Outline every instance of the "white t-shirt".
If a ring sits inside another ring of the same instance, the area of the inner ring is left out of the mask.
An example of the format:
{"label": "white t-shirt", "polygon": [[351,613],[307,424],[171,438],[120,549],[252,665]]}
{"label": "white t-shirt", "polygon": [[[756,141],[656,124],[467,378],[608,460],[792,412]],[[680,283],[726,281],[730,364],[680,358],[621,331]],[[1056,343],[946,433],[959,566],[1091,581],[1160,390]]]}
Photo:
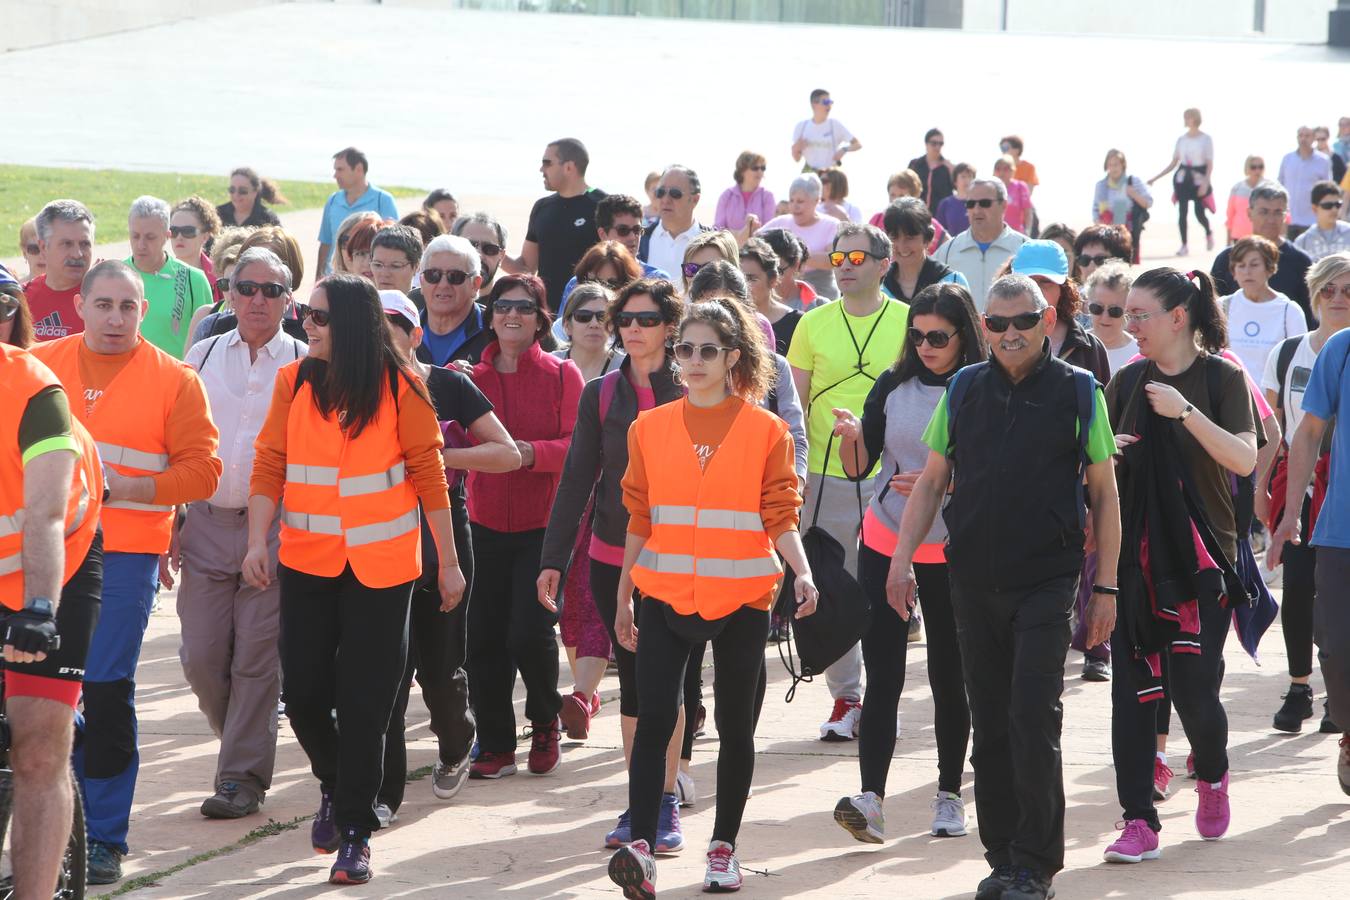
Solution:
{"label": "white t-shirt", "polygon": [[1306,319],[1300,307],[1278,291],[1273,299],[1258,303],[1250,299],[1240,290],[1222,300],[1228,311],[1228,330],[1230,347],[1238,355],[1249,373],[1264,372],[1267,358],[1272,348],[1287,338],[1307,333]]}
{"label": "white t-shirt", "polygon": [[1202,133],[1194,138],[1185,133],[1178,138],[1175,149],[1181,165],[1203,167],[1213,160],[1214,154],[1212,140],[1208,134]]}
{"label": "white t-shirt", "polygon": [[1138,354],[1138,348],[1137,341],[1131,336],[1127,335],[1128,339],[1126,343],[1116,349],[1106,348],[1109,365],[1109,371],[1113,375],[1123,367]]}
{"label": "white t-shirt", "polygon": [[803,162],[813,169],[827,168],[835,165],[835,155],[839,146],[851,143],[854,136],[842,123],[831,117],[818,124],[811,118],[798,123],[793,132],[793,144],[805,137],[807,144],[803,151]]}
{"label": "white t-shirt", "polygon": [[[1317,355],[1311,345],[1311,335],[1307,335],[1298,344],[1287,371],[1283,395],[1279,398],[1284,412],[1284,429],[1287,441],[1291,439],[1303,416],[1302,401]],[[1279,343],[1270,352],[1264,367],[1261,382],[1262,389],[1276,392],[1280,391],[1278,368]]]}

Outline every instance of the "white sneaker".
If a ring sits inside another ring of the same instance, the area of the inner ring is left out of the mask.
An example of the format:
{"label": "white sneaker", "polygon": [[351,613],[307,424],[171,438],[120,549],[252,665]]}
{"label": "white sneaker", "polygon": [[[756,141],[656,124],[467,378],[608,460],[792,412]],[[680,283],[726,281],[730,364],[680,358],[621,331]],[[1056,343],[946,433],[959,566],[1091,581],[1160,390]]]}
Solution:
{"label": "white sneaker", "polygon": [[743,883],[738,861],[735,856],[733,847],[729,843],[714,840],[710,842],[703,886],[704,892],[733,892],[739,890]]}
{"label": "white sneaker", "polygon": [[432,788],[434,796],[441,800],[451,800],[460,792],[468,778],[471,763],[467,756],[457,764],[447,766],[438,759],[434,765],[432,775]]}
{"label": "white sneaker", "polygon": [[1175,255],[1179,257],[1184,257],[1189,255],[1189,249],[1186,244],[1182,244]]}
{"label": "white sneaker", "polygon": [[393,812],[387,804],[381,803],[375,804],[374,811],[382,829],[389,827],[398,820],[397,814]]}
{"label": "white sneaker", "polygon": [[676,793],[681,807],[691,807],[695,804],[697,796],[695,782],[691,774],[682,769],[678,769],[676,779]]}
{"label": "white sneaker", "polygon": [[858,841],[879,844],[884,841],[884,817],[881,798],[875,793],[869,791],[855,796],[841,798],[834,809],[834,819],[842,827],[853,835]]}
{"label": "white sneaker", "polygon": [[934,811],[931,832],[932,836],[950,837],[967,835],[967,819],[963,800],[959,794],[939,791],[931,805]]}
{"label": "white sneaker", "polygon": [[857,737],[862,709],[862,705],[856,698],[844,697],[835,700],[831,717],[819,727],[820,740],[835,742],[853,740]]}
{"label": "white sneaker", "polygon": [[1279,587],[1282,583],[1283,567],[1283,563],[1279,563],[1274,569],[1269,569],[1262,565],[1260,567],[1262,578],[1267,587]]}

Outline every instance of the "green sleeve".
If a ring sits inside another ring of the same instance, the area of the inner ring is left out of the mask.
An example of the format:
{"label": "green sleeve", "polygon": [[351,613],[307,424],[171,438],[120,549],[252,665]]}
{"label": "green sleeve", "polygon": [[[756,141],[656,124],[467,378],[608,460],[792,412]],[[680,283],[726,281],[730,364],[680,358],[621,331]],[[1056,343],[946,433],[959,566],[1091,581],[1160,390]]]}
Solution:
{"label": "green sleeve", "polygon": [[72,433],[71,419],[66,394],[60,386],[52,385],[40,391],[29,400],[21,417],[18,431],[19,447],[23,464],[47,453],[67,449],[78,454],[79,450]]}
{"label": "green sleeve", "polygon": [[1116,453],[1116,446],[1103,391],[1098,387],[1095,392],[1095,411],[1089,433],[1087,447],[1087,454],[1091,463],[1097,463],[1108,459]]}
{"label": "green sleeve", "polygon": [[922,437],[924,444],[934,452],[946,457],[949,444],[948,409],[948,403],[949,393],[944,393],[942,399],[936,406]]}

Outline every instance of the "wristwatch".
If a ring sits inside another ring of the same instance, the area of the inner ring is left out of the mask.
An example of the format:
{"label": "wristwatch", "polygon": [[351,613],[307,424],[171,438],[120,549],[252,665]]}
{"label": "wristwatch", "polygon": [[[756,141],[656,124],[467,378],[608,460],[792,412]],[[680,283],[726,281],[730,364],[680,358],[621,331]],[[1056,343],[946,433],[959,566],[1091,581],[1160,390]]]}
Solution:
{"label": "wristwatch", "polygon": [[1177,421],[1184,422],[1194,410],[1194,406],[1188,402],[1187,404],[1177,418]]}
{"label": "wristwatch", "polygon": [[24,610],[30,610],[36,613],[50,618],[54,618],[55,609],[50,599],[45,597],[34,597],[25,601]]}

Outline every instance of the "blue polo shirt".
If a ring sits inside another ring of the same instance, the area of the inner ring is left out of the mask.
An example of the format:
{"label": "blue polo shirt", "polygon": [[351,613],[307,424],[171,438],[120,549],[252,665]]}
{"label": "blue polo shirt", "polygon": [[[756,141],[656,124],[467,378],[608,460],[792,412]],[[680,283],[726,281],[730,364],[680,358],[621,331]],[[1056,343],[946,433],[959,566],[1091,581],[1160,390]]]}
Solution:
{"label": "blue polo shirt", "polygon": [[1332,442],[1328,491],[1320,511],[1311,541],[1314,546],[1350,549],[1350,366],[1350,329],[1344,329],[1328,339],[1317,357],[1302,402],[1302,411],[1324,420],[1336,419],[1338,424]]}
{"label": "blue polo shirt", "polygon": [[357,212],[375,212],[383,219],[398,219],[398,214],[394,199],[390,193],[378,188],[372,184],[354,203],[348,204],[345,191],[339,189],[329,197],[325,205],[319,235],[319,242],[335,248],[337,230],[346,217]]}
{"label": "blue polo shirt", "polygon": [[[563,329],[562,314],[565,310],[569,297],[579,282],[576,276],[572,276],[563,289],[559,309],[559,316],[555,320],[552,331],[555,337],[562,345],[566,345],[567,341],[566,333]],[[659,278],[671,281],[671,276],[663,270],[644,261],[638,260],[642,278]]]}

